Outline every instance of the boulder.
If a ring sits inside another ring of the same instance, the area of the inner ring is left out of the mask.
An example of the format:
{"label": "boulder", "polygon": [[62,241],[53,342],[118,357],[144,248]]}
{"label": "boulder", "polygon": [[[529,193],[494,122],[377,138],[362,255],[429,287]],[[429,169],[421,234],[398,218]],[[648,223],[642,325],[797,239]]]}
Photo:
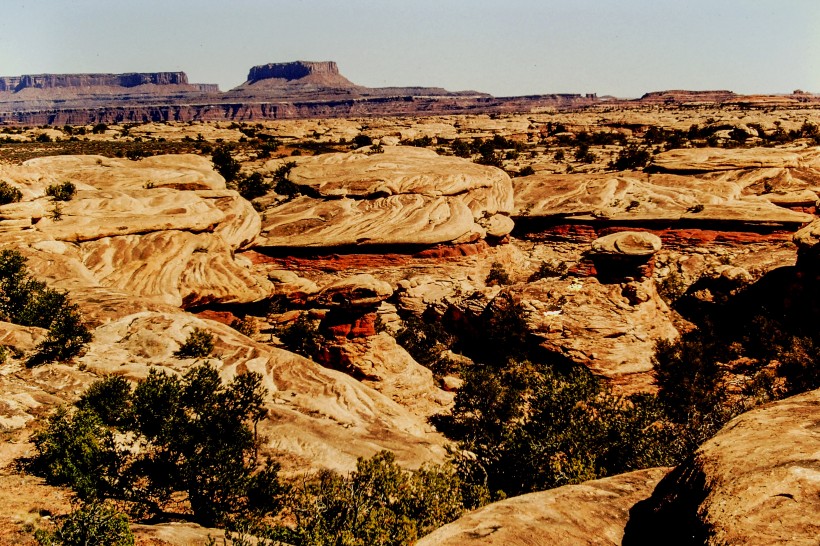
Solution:
{"label": "boulder", "polygon": [[556,546],[599,545],[620,546],[631,507],[637,502],[647,497],[658,482],[669,470],[668,468],[653,468],[535,493],[514,497],[488,505],[434,531],[417,542],[417,546],[460,546],[552,545]]}
{"label": "boulder", "polygon": [[357,274],[334,282],[322,288],[313,298],[316,303],[322,306],[331,307],[356,308],[373,308],[393,294],[393,289],[389,283],[379,280],[368,274]]}
{"label": "boulder", "polygon": [[634,507],[623,545],[634,546],[664,543],[717,545],[735,544],[815,546],[820,535],[820,455],[820,429],[817,424],[820,413],[820,391],[813,391],[761,407],[733,419],[718,434],[701,446],[693,456],[661,481],[650,498]]}
{"label": "boulder", "polygon": [[661,249],[662,243],[659,237],[651,233],[646,232],[624,231],[610,234],[595,240],[592,244],[592,252],[596,254],[609,255],[616,255],[636,257],[647,257],[651,256]]}

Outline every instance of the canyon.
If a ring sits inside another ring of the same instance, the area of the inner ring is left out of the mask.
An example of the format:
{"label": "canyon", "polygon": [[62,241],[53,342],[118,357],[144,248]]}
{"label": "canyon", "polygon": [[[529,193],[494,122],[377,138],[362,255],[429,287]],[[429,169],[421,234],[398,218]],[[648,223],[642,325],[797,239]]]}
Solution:
{"label": "canyon", "polygon": [[[654,92],[632,102],[587,95],[504,98],[420,88],[365,89],[349,82],[332,62],[254,66],[244,84],[219,96],[205,84],[190,84],[183,73],[20,77],[0,79],[0,181],[21,193],[19,200],[0,205],[0,245],[24,255],[33,277],[69,294],[94,336],[82,353],[70,360],[28,367],[24,359],[47,334],[45,329],[0,322],[0,344],[10,348],[0,374],[0,426],[5,434],[0,460],[0,544],[34,544],[26,529],[70,508],[69,492],[19,470],[14,461],[33,455],[32,435],[59,405],[72,404],[98,377],[117,376],[134,383],[158,369],[182,375],[203,359],[173,356],[195,328],[214,336],[210,361],[225,382],[249,372],[259,373],[266,391],[259,450],[281,462],[283,475],[297,478],[310,471],[352,472],[358,460],[387,449],[406,470],[447,461],[457,445],[435,418],[457,408],[460,388],[495,348],[479,344],[512,308],[518,318],[513,345],[496,350],[523,353],[538,368],[583,369],[623,401],[658,395],[658,347],[683,341],[713,318],[741,323],[752,312],[809,323],[818,315],[820,151],[820,115],[811,96],[749,97],[723,92]],[[746,355],[721,359],[726,375],[719,388],[750,412],[738,414],[681,462],[581,480],[491,503],[436,530],[418,544],[650,544],[659,537],[688,544],[811,544],[817,537],[817,389],[781,399],[748,389],[769,380],[773,394],[786,379],[777,358],[755,367]],[[222,532],[187,523],[144,523],[134,526],[140,544],[201,544]],[[441,358],[428,360],[401,336],[416,320],[441,326],[454,339],[425,350]],[[321,349],[305,356],[286,344],[284,331],[306,319],[323,336]],[[220,172],[213,152],[223,146],[238,165],[233,179]],[[53,200],[48,188],[70,182],[77,191],[68,201]],[[645,150],[642,164],[618,167],[618,159]],[[264,189],[252,196],[243,189],[256,174]],[[105,102],[116,88],[118,107]]]}

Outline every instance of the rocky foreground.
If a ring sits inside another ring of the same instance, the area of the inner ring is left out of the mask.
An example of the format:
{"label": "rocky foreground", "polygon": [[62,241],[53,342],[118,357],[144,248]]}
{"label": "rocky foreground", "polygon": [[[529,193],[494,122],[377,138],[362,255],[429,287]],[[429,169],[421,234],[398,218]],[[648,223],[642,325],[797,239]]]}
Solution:
{"label": "rocky foreground", "polygon": [[[445,460],[449,442],[428,420],[449,410],[462,379],[455,374],[435,373],[418,363],[394,338],[410,317],[426,315],[457,332],[479,332],[484,320],[512,300],[523,309],[527,345],[539,354],[587,367],[623,394],[655,391],[652,353],[657,341],[673,341],[693,327],[668,301],[697,283],[688,296],[704,305],[771,278],[784,267],[794,271],[780,286],[758,285],[786,307],[815,298],[811,282],[818,277],[816,211],[820,189],[820,151],[811,144],[744,149],[705,147],[659,151],[644,170],[558,172],[552,160],[533,160],[534,173],[513,178],[502,169],[428,149],[397,145],[399,137],[479,131],[478,120],[465,118],[457,129],[448,119],[403,127],[395,120],[373,130],[374,144],[342,152],[245,161],[270,181],[287,165],[283,188],[249,201],[227,185],[208,158],[194,154],[161,155],[134,160],[96,155],[47,156],[0,166],[0,180],[21,191],[21,201],[0,206],[0,246],[23,253],[34,276],[69,294],[94,332],[91,344],[72,362],[26,368],[21,356],[9,355],[0,373],[0,422],[6,441],[0,454],[0,498],[20,508],[1,514],[0,538],[10,544],[25,540],[19,526],[37,521],[37,507],[65,510],[66,493],[9,470],[14,459],[31,453],[30,435],[55,406],[73,402],[93,380],[109,373],[137,381],[156,368],[182,373],[199,361],[173,356],[194,327],[210,332],[216,341],[210,360],[225,381],[252,370],[262,375],[267,392],[262,451],[276,457],[290,474],[327,468],[350,472],[358,458],[389,449],[406,469]],[[649,469],[509,499],[485,507],[433,533],[418,544],[647,544],[658,540],[686,544],[815,544],[817,535],[818,396],[816,391],[740,415],[679,468]],[[288,350],[277,334],[304,314],[318,323],[328,345],[311,360]],[[142,539],[175,544],[205,542],[202,529],[173,525],[140,527]],[[0,342],[27,354],[44,337],[46,330],[0,322]],[[320,125],[282,125],[281,133],[314,134],[321,128],[327,140],[359,131],[338,121]],[[65,203],[48,198],[47,187],[72,182],[77,194]],[[485,120],[498,133],[532,127],[530,120]],[[133,129],[180,140],[186,128],[159,125]],[[221,138],[233,133],[227,128],[198,126],[190,130]],[[241,318],[256,326],[243,332],[231,327]],[[509,278],[491,278],[499,266]],[[469,363],[467,355],[451,354],[452,359]],[[269,73],[260,69],[253,87]]]}

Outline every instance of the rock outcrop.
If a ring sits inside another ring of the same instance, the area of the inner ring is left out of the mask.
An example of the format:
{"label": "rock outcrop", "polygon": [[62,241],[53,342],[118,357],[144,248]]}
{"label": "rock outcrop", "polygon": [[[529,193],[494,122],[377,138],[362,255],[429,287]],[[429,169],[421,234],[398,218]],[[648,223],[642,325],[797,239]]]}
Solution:
{"label": "rock outcrop", "polygon": [[506,215],[512,208],[512,187],[509,177],[502,171],[457,158],[439,156],[430,150],[404,147],[385,147],[383,153],[371,154],[364,150],[343,154],[328,154],[303,160],[288,175],[291,181],[309,190],[315,197],[302,196],[267,208],[262,214],[263,224],[258,246],[268,248],[415,246],[428,246],[443,243],[473,242],[486,236],[487,230],[482,224],[492,225],[494,233],[501,235],[512,224],[491,219],[497,215]]}
{"label": "rock outcrop", "polygon": [[[346,82],[349,86],[353,85],[339,73],[339,69],[333,61],[323,61],[319,62],[309,61],[297,61],[288,63],[271,63],[253,67],[248,74],[248,83],[255,83],[261,80],[274,79],[291,81],[292,80],[299,80],[310,77],[325,78]],[[311,82],[315,82],[312,78]]]}
{"label": "rock outcrop", "polygon": [[[259,217],[250,204],[233,191],[225,189],[224,180],[214,172],[209,160],[198,156],[155,157],[141,161],[117,160],[98,157],[60,156],[33,160],[21,166],[0,168],[0,178],[21,188],[24,202],[0,206],[0,242],[14,244],[42,255],[55,254],[71,263],[68,269],[54,272],[56,282],[72,282],[71,288],[106,288],[165,304],[190,307],[216,302],[235,303],[257,301],[269,296],[271,285],[267,278],[257,276],[234,257],[234,252],[244,247],[257,236],[261,225]],[[45,191],[50,184],[74,181],[78,191],[74,199],[61,203],[47,201]],[[20,225],[8,225],[9,220]]]}
{"label": "rock outcrop", "polygon": [[49,74],[27,75],[16,77],[0,77],[0,91],[20,92],[26,89],[84,88],[95,87],[115,87],[130,88],[142,85],[188,85],[187,75],[183,72],[153,72],[151,73],[98,74]]}
{"label": "rock outcrop", "polygon": [[817,515],[820,511],[820,429],[817,424],[820,413],[820,391],[813,391],[753,410],[732,420],[714,437],[701,446],[692,458],[676,469],[660,482],[651,497],[633,508],[623,545],[633,546],[663,543],[720,545],[724,544],[789,545],[816,545],[820,530]]}
{"label": "rock outcrop", "polygon": [[637,502],[647,497],[660,479],[668,472],[669,468],[657,468],[633,472],[603,479],[515,497],[488,505],[438,529],[417,542],[418,546],[475,546],[538,545],[573,546],[587,544],[620,546],[631,507]]}

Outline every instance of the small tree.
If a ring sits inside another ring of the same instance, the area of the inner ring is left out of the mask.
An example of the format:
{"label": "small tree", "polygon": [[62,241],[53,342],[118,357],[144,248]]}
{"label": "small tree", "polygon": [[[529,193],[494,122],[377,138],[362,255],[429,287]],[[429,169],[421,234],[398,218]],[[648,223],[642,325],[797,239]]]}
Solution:
{"label": "small tree", "polygon": [[507,285],[511,284],[511,278],[501,263],[497,262],[493,262],[484,283],[489,286],[492,285]]}
{"label": "small tree", "polygon": [[53,201],[70,201],[76,193],[76,186],[71,182],[67,181],[63,183],[51,185],[47,187],[45,194],[51,197]]}
{"label": "small tree", "polygon": [[210,355],[214,347],[214,337],[207,330],[195,327],[189,334],[185,341],[174,354],[177,358],[204,358]]}
{"label": "small tree", "polygon": [[240,164],[233,156],[229,148],[225,146],[220,146],[214,150],[212,157],[212,161],[217,172],[224,178],[226,182],[231,182],[235,180],[240,170]]}
{"label": "small tree", "polygon": [[22,198],[22,192],[17,188],[11,185],[4,181],[0,181],[0,205],[19,202]]}
{"label": "small tree", "polygon": [[57,528],[53,531],[39,530],[35,531],[35,539],[40,546],[89,546],[94,545],[117,546],[134,546],[134,538],[126,516],[107,503],[90,503],[78,508],[66,516],[60,519]]}

